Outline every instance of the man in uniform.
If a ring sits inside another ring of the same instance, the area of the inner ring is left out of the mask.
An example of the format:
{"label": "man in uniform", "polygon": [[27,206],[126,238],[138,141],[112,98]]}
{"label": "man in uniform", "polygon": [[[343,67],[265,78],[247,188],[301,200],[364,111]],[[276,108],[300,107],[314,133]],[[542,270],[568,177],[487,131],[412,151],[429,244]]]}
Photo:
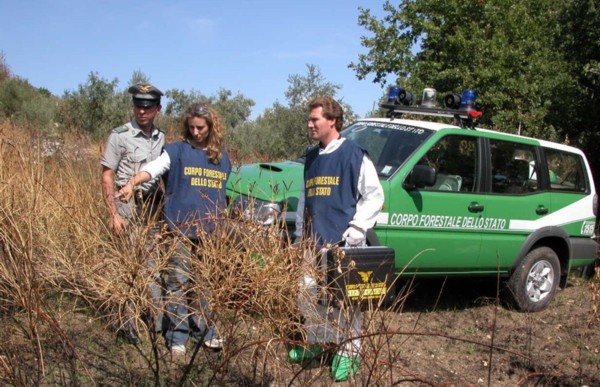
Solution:
{"label": "man in uniform", "polygon": [[299,363],[306,359],[321,355],[326,343],[339,343],[339,352],[332,358],[331,375],[337,381],[342,381],[359,371],[362,316],[360,308],[347,307],[344,311],[317,303],[317,281],[312,273],[322,253],[318,247],[343,243],[349,246],[366,246],[366,231],[373,227],[384,201],[384,194],[375,168],[367,153],[357,144],[340,136],[340,131],[343,125],[343,110],[340,104],[329,96],[316,97],[309,105],[308,127],[312,139],[320,143],[307,152],[304,170],[304,185],[299,199],[296,223],[296,238],[310,238],[317,246],[317,251],[307,254],[306,269],[298,299],[299,308],[305,320],[308,346],[294,348],[288,353],[291,363]]}
{"label": "man in uniform", "polygon": [[[159,156],[165,143],[165,131],[155,126],[154,121],[161,109],[161,91],[149,83],[140,83],[130,87],[128,91],[132,96],[134,118],[124,125],[113,129],[107,141],[105,151],[101,160],[102,170],[102,192],[109,214],[109,226],[115,235],[120,235],[126,230],[134,238],[147,228],[159,209],[160,195],[158,188],[158,179],[143,184],[129,202],[123,203],[114,197],[116,191],[123,186],[139,171],[141,167]],[[156,309],[153,314],[154,331],[162,331],[162,315],[160,311],[161,287],[157,273],[151,283],[149,291],[153,303]],[[125,313],[127,320],[121,324],[120,331],[130,343],[138,344],[139,340],[131,314],[131,305],[127,305]],[[156,264],[156,247],[154,243],[159,227],[154,225],[148,234],[148,242],[145,247],[147,252],[148,268],[153,272]]]}

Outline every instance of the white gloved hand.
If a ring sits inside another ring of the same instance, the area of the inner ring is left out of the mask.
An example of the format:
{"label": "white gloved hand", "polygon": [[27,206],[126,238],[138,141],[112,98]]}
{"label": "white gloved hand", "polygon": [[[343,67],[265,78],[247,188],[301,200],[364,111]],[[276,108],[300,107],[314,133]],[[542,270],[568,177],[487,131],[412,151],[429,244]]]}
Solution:
{"label": "white gloved hand", "polygon": [[364,242],[365,238],[365,233],[357,228],[352,226],[350,226],[343,234],[343,238],[349,246],[354,246],[360,245]]}

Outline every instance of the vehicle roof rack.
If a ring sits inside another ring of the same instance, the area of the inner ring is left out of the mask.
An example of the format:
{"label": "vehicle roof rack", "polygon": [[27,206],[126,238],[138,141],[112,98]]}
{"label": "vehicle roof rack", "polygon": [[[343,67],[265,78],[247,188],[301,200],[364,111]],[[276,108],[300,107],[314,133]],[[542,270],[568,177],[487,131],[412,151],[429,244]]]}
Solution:
{"label": "vehicle roof rack", "polygon": [[473,109],[465,110],[449,109],[432,107],[420,107],[400,105],[392,103],[384,103],[379,106],[384,109],[388,109],[386,116],[390,118],[398,118],[405,114],[411,114],[442,117],[450,118],[454,118],[456,125],[468,129],[474,129],[477,121],[482,116],[482,112]]}

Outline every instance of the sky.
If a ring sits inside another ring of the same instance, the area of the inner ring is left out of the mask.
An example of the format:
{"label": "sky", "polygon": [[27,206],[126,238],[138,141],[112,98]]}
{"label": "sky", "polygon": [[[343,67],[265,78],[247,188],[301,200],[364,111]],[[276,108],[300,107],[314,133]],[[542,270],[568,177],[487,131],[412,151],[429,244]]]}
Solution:
{"label": "sky", "polygon": [[367,8],[379,19],[384,15],[383,0],[302,0],[298,1],[272,0],[150,0],[138,1],[116,0],[0,0],[0,49],[12,74],[28,80],[33,86],[46,88],[55,95],[62,96],[65,91],[74,91],[86,83],[91,72],[97,73],[104,80],[118,79],[118,90],[125,90],[135,70],[141,71],[150,78],[150,82],[163,91],[175,88],[188,92],[194,91],[213,97],[221,87],[256,101],[250,118],[254,119],[277,101],[285,106],[289,75],[307,76],[307,64],[318,66],[325,81],[341,85],[337,97],[350,105],[356,114],[364,117],[385,92],[380,86],[372,82],[373,76],[359,81],[348,65],[368,50],[360,45],[360,37],[371,34],[358,24],[359,7]]}

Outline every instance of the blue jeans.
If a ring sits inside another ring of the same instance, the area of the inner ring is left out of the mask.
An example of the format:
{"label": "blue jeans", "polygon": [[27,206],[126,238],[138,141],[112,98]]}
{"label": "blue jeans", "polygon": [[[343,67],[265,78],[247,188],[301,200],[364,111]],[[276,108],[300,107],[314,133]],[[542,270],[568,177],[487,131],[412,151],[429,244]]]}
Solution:
{"label": "blue jeans", "polygon": [[217,337],[214,326],[210,321],[213,315],[206,300],[210,293],[204,291],[200,295],[190,290],[190,285],[193,281],[192,274],[192,259],[198,259],[198,242],[185,237],[175,236],[172,240],[172,253],[169,259],[165,275],[166,301],[166,312],[169,322],[165,335],[166,344],[168,348],[178,345],[185,345],[190,335],[201,340],[206,340]]}

